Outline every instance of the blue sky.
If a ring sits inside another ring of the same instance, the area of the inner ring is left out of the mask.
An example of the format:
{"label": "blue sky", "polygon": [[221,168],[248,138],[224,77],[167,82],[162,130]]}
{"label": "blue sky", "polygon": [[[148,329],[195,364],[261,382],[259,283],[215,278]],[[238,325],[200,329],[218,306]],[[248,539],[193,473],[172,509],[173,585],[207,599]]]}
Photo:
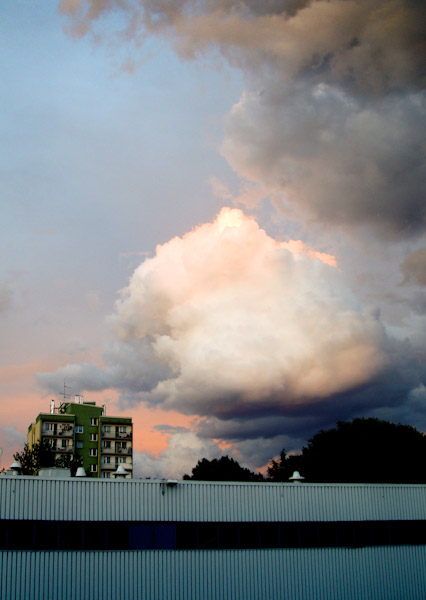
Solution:
{"label": "blue sky", "polygon": [[[119,2],[4,0],[0,4],[1,126],[0,199],[2,210],[0,293],[1,342],[0,439],[5,461],[22,445],[28,424],[62,389],[64,378],[74,392],[110,405],[112,412],[132,415],[139,430],[136,446],[141,472],[164,475],[173,455],[178,475],[201,455],[213,456],[225,449],[249,466],[259,468],[282,448],[297,449],[318,427],[331,425],[339,418],[372,415],[426,427],[424,408],[425,296],[424,126],[425,100],[415,3],[375,1],[367,8],[354,2],[284,3],[214,3],[186,0],[181,5],[132,0],[125,11]],[[226,212],[214,220],[224,205],[244,212]],[[381,33],[391,27],[393,43]]]}

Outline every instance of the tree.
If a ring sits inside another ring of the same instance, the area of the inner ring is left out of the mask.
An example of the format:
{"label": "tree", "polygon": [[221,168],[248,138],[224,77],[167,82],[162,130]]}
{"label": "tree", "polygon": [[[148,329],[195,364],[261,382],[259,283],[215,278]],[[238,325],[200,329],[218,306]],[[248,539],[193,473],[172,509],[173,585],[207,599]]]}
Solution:
{"label": "tree", "polygon": [[49,443],[45,439],[44,441],[35,443],[31,449],[26,443],[22,452],[13,454],[14,459],[20,463],[22,475],[38,475],[39,468],[47,467],[51,467],[55,465],[55,455]]}
{"label": "tree", "polygon": [[280,461],[271,461],[268,471],[268,478],[272,481],[286,481],[294,470],[299,470],[308,482],[363,483],[426,483],[426,437],[413,427],[384,421],[374,418],[359,418],[349,422],[338,422],[336,427],[318,432],[310,439],[300,455],[287,457],[283,450]]}
{"label": "tree", "polygon": [[302,470],[301,461],[303,456],[299,455],[291,455],[287,456],[285,450],[283,449],[280,454],[280,460],[271,459],[267,471],[267,480],[274,482],[284,482],[288,481],[292,474],[296,471]]}
{"label": "tree", "polygon": [[77,468],[82,465],[82,457],[75,456],[72,458],[68,455],[63,455],[59,458],[55,458],[55,453],[47,440],[43,440],[34,444],[31,449],[26,443],[22,452],[13,454],[14,459],[20,463],[21,467],[21,471],[23,475],[38,475],[40,468],[56,467],[70,469],[71,471],[71,476],[75,476]]}
{"label": "tree", "polygon": [[248,469],[243,467],[235,460],[226,456],[224,456],[219,459],[215,459],[209,460],[205,458],[199,460],[197,464],[192,470],[192,476],[185,474],[183,478],[187,480],[220,481],[263,481],[264,479],[260,473],[253,472]]}
{"label": "tree", "polygon": [[303,474],[307,480],[317,482],[410,483],[426,483],[425,467],[426,451],[426,437],[412,426],[391,423],[373,418],[366,419],[355,419],[351,422],[338,422],[336,427],[327,431],[323,430],[314,435],[302,452],[303,460]]}

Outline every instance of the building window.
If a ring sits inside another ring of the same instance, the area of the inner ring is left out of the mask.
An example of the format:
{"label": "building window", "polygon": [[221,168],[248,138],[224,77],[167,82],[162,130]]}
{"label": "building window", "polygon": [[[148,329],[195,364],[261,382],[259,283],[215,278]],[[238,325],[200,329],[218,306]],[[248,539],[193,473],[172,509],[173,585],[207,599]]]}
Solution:
{"label": "building window", "polygon": [[103,463],[106,464],[110,464],[111,460],[111,457],[108,456],[103,458]]}
{"label": "building window", "polygon": [[90,448],[89,451],[89,455],[95,457],[98,455],[98,452],[96,448]]}
{"label": "building window", "polygon": [[110,473],[108,472],[103,472],[102,474],[102,478],[110,478]]}
{"label": "building window", "polygon": [[83,441],[76,441],[76,448],[78,449],[82,449],[83,447]]}
{"label": "building window", "polygon": [[66,448],[68,444],[66,439],[62,439],[61,442],[61,444],[62,448]]}
{"label": "building window", "polygon": [[121,450],[125,450],[126,448],[126,442],[117,442],[116,445],[116,450],[120,451]]}
{"label": "building window", "polygon": [[[234,550],[252,548],[359,548],[378,546],[424,546],[426,541],[426,521],[303,522],[265,523],[222,522],[216,523],[178,522],[168,523],[138,521],[124,522],[113,521],[85,522],[3,520],[0,541],[0,550],[30,550],[34,551],[57,550],[148,550],[152,549],[201,550]],[[108,473],[102,472],[102,478],[110,478]]]}
{"label": "building window", "polygon": [[121,434],[122,433],[126,433],[127,431],[127,430],[126,426],[120,426],[119,430]]}
{"label": "building window", "polygon": [[111,426],[109,425],[105,425],[103,428],[104,433],[110,433],[111,431]]}
{"label": "building window", "polygon": [[98,434],[94,433],[91,433],[90,436],[90,441],[98,441]]}
{"label": "building window", "polygon": [[84,429],[82,425],[76,425],[75,428],[75,432],[78,433],[83,433]]}
{"label": "building window", "polygon": [[52,423],[44,423],[43,426],[43,431],[48,432],[50,432],[54,430],[54,424]]}
{"label": "building window", "polygon": [[90,464],[89,467],[89,471],[93,473],[96,472],[97,472],[97,465],[95,464]]}
{"label": "building window", "polygon": [[109,441],[104,441],[104,448],[106,448],[110,449],[111,447],[111,442]]}
{"label": "building window", "polygon": [[98,426],[98,418],[91,418],[90,421],[90,425],[93,426]]}

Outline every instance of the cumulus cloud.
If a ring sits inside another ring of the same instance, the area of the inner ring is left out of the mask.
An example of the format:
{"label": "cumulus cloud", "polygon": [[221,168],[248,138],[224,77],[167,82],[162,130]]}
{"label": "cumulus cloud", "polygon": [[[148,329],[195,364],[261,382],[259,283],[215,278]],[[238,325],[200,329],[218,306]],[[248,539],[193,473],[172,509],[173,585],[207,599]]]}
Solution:
{"label": "cumulus cloud", "polygon": [[[128,402],[145,402],[190,415],[204,417],[199,426],[200,436],[227,439],[277,436],[280,432],[301,436],[313,426],[308,414],[318,423],[335,415],[350,414],[361,407],[390,379],[406,391],[418,385],[420,381],[413,375],[403,382],[401,356],[410,361],[410,347],[389,339],[376,311],[362,310],[346,287],[332,256],[313,250],[303,243],[272,239],[255,221],[236,209],[223,208],[215,220],[157,247],[155,257],[147,259],[136,269],[128,285],[122,292],[110,321],[117,340],[104,351],[105,368],[88,364],[71,364],[52,374],[46,373],[37,375],[42,386],[52,391],[65,379],[75,389],[87,390],[117,388]],[[381,405],[379,395],[372,405]]]}
{"label": "cumulus cloud", "polygon": [[[163,0],[136,0],[125,4],[117,0],[62,0],[60,10],[68,16],[72,33],[80,36],[96,29],[96,24],[115,10],[127,19],[126,38],[138,42],[147,34],[168,36],[180,57],[194,60],[202,53],[217,51],[232,65],[242,69],[248,74],[249,89],[228,115],[222,152],[239,175],[258,187],[251,188],[250,203],[268,194],[282,192],[282,203],[296,208],[300,218],[312,218],[322,223],[352,226],[369,225],[382,236],[405,237],[417,234],[425,229],[424,184],[426,110],[424,88],[426,73],[422,2],[406,0],[372,0],[368,2],[332,0],[274,0],[258,2],[253,0]],[[219,186],[218,192],[226,195],[226,187]]]}
{"label": "cumulus cloud", "polygon": [[426,210],[424,200],[424,148],[426,113],[426,96],[421,93],[403,96],[395,95],[373,103],[358,102],[340,89],[321,83],[313,87],[303,82],[291,87],[275,85],[261,92],[247,93],[233,108],[226,121],[226,135],[221,149],[232,167],[241,175],[252,182],[261,182],[275,192],[283,190],[282,204],[296,207],[318,221],[348,226],[369,225],[386,237],[408,235],[423,231],[426,223]]}
{"label": "cumulus cloud", "polygon": [[403,87],[408,84],[418,86],[424,83],[425,72],[420,50],[424,45],[421,15],[422,3],[399,0],[373,0],[368,3],[359,3],[354,0],[340,1],[279,0],[258,2],[253,0],[134,0],[126,4],[119,0],[61,0],[60,11],[70,17],[70,31],[76,35],[85,35],[101,17],[118,10],[128,18],[127,35],[135,37],[143,31],[166,34],[174,39],[176,49],[183,57],[192,58],[215,46],[233,63],[246,68],[264,70],[265,65],[275,69],[284,78],[310,73],[332,81],[347,80],[357,87],[375,92]]}
{"label": "cumulus cloud", "polygon": [[271,238],[251,219],[238,210],[223,209],[214,223],[202,225],[182,238],[175,238],[157,249],[156,257],[145,261],[135,272],[116,307],[115,326],[118,337],[126,343],[149,339],[154,355],[171,370],[171,376],[158,382],[152,393],[163,398],[164,407],[192,414],[229,416],[242,410],[254,413],[323,397],[365,382],[387,365],[383,328],[373,315],[361,313],[353,304],[353,299],[339,287],[337,271],[322,262],[289,251],[285,244]]}
{"label": "cumulus cloud", "polygon": [[173,477],[181,477],[186,473],[190,474],[193,468],[201,457],[211,459],[220,457],[223,453],[217,444],[211,440],[202,440],[192,432],[183,428],[171,428],[167,426],[163,427],[164,434],[169,434],[169,440],[168,447],[157,456],[144,452],[134,452],[134,477],[155,478],[159,479]]}
{"label": "cumulus cloud", "polygon": [[[304,227],[315,222],[323,231],[337,230],[344,241],[368,240],[364,263],[387,256],[386,276],[396,279],[401,260],[402,285],[390,293],[376,263],[363,297],[387,303],[384,311],[394,324],[384,326],[378,313],[358,305],[337,265],[346,266],[343,257],[316,251],[301,240],[281,241],[272,239],[252,220],[235,210],[225,209],[215,220],[161,246],[137,268],[117,304],[111,323],[117,340],[105,350],[105,368],[93,365],[69,365],[55,374],[39,374],[40,384],[53,391],[65,379],[77,389],[118,388],[125,403],[144,402],[198,416],[197,440],[228,439],[245,455],[260,461],[262,440],[281,440],[293,449],[320,427],[332,426],[336,420],[383,410],[395,415],[415,407],[425,378],[424,324],[419,315],[424,311],[424,291],[409,284],[425,286],[423,248],[401,259],[402,245],[425,232],[424,184],[426,116],[423,5],[416,0],[262,0],[107,0],[62,0],[59,5],[72,35],[81,36],[92,33],[97,41],[115,32],[120,45],[125,40],[138,49],[147,35],[165,36],[183,59],[196,60],[202,54],[216,62],[220,57],[246,74],[247,89],[224,118],[225,134],[220,150],[241,180],[240,193],[232,194],[226,181],[211,177],[212,192],[224,201],[252,208],[269,196],[274,206]],[[359,270],[353,263],[353,281],[367,280],[368,264]],[[421,334],[411,336],[414,322],[404,312],[416,311]],[[173,431],[170,440],[177,439],[186,433]]]}

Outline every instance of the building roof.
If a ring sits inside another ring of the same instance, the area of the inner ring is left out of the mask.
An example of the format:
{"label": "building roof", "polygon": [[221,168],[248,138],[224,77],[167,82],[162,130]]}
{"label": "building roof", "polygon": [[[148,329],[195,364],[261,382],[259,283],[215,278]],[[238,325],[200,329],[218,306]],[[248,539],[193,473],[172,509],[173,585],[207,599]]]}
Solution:
{"label": "building roof", "polygon": [[253,522],[397,520],[426,520],[426,485],[347,484],[234,483],[183,481],[149,480],[125,480],[71,479],[61,480],[32,477],[0,477],[0,519],[120,521],[150,521]]}

